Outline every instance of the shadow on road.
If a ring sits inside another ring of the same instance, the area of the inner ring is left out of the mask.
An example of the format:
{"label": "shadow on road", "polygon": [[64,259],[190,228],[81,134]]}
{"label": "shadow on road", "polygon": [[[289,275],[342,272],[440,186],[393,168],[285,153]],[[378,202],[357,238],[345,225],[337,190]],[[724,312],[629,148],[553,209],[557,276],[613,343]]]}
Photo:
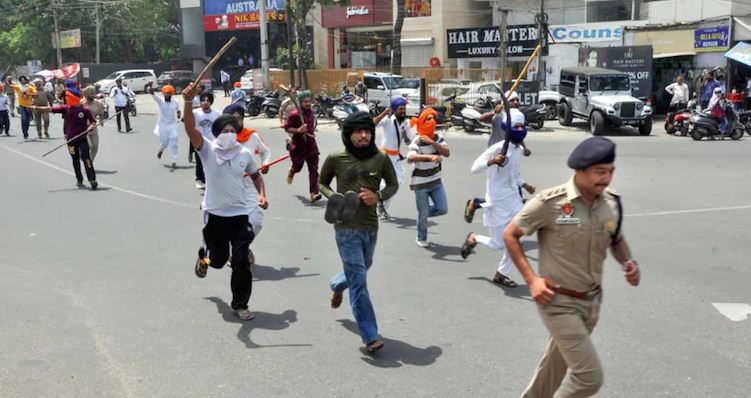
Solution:
{"label": "shadow on road", "polygon": [[255,318],[249,321],[243,321],[237,318],[229,304],[217,297],[205,297],[205,299],[212,302],[216,305],[218,313],[221,314],[225,322],[240,324],[241,326],[237,334],[237,338],[248,348],[293,347],[309,347],[313,344],[290,344],[268,345],[261,345],[254,343],[251,339],[251,333],[254,329],[281,330],[288,328],[293,323],[297,321],[297,312],[293,310],[288,310],[280,314],[274,314],[265,312],[253,311]]}
{"label": "shadow on road", "polygon": [[301,203],[302,204],[309,207],[325,208],[327,202],[322,199],[314,203],[311,203],[310,198],[302,195],[295,195],[295,196]]}
{"label": "shadow on road", "polygon": [[[425,249],[433,253],[432,258],[442,261],[455,262],[459,263],[465,261],[461,257],[460,250],[461,252],[461,247],[455,246],[447,246],[432,242],[431,242],[429,246]],[[458,259],[454,259],[446,258],[450,256],[458,257]]]}
{"label": "shadow on road", "polygon": [[[391,217],[385,220],[379,222],[392,224],[401,229],[407,229],[412,227],[416,227],[416,219],[396,217],[391,216]],[[438,224],[432,221],[428,221],[428,227],[432,227]]]}
{"label": "shadow on road", "polygon": [[194,169],[195,166],[191,165],[185,166],[181,166],[179,165],[174,168],[170,165],[167,164],[163,164],[163,167],[170,169],[170,172],[174,172],[178,170]]}
{"label": "shadow on road", "polygon": [[485,277],[468,277],[467,280],[484,281],[497,288],[503,291],[506,296],[513,298],[531,301],[533,301],[527,285],[519,285],[515,288],[508,287],[494,283],[491,278]]}
{"label": "shadow on road", "polygon": [[[78,191],[85,191],[90,192],[91,190],[89,186],[83,186],[85,187],[80,187],[68,188],[53,190],[48,190],[47,193],[73,192]],[[99,186],[96,192],[101,191],[107,191],[111,190],[111,188],[102,186]]]}
{"label": "shadow on road", "polygon": [[118,170],[106,170],[96,169],[96,174],[110,175],[119,173],[118,172]]}
{"label": "shadow on road", "polygon": [[287,279],[308,277],[321,275],[319,273],[303,274],[297,274],[301,271],[299,267],[282,267],[279,269],[269,266],[254,264],[253,267],[253,271],[254,281],[279,281]]}
{"label": "shadow on road", "polygon": [[[385,344],[383,349],[374,354],[369,354],[364,346],[360,350],[366,357],[360,358],[365,362],[373,366],[383,368],[398,368],[404,365],[427,366],[432,365],[442,354],[442,349],[437,346],[430,346],[423,349],[395,339],[382,338]],[[347,330],[359,336],[359,329],[354,321],[347,319],[336,320]]]}

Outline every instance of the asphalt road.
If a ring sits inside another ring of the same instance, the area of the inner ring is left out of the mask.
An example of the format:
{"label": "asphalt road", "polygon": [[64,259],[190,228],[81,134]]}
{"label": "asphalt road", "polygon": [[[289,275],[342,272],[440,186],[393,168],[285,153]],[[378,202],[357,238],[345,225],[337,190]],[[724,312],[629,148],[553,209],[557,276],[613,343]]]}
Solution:
{"label": "asphalt road", "polygon": [[[274,168],[265,178],[270,204],[264,229],[252,245],[257,261],[251,307],[257,318],[243,324],[230,313],[229,270],[210,270],[207,279],[197,279],[192,272],[201,229],[200,192],[193,187],[193,165],[187,163],[187,137],[180,136],[180,169],[169,170],[166,159],[156,160],[158,140],[151,132],[156,120],[149,98],[141,95],[134,133],[118,134],[112,121],[103,129],[96,163],[100,192],[76,189],[68,154],[62,149],[43,159],[42,154],[61,142],[61,120],[53,116],[53,141],[22,142],[18,117],[12,120],[14,137],[0,139],[0,177],[3,181],[0,298],[0,397],[233,397],[237,396],[338,397],[519,397],[545,347],[547,335],[525,285],[507,290],[490,283],[501,254],[481,247],[465,262],[458,249],[469,230],[484,231],[480,219],[470,226],[461,219],[466,198],[484,193],[484,176],[470,176],[469,165],[484,148],[487,135],[447,132],[452,156],[443,163],[450,214],[431,220],[429,250],[415,246],[415,209],[412,191],[401,189],[392,206],[393,221],[382,223],[369,287],[386,347],[375,357],[364,355],[347,299],[339,310],[329,309],[328,279],[341,269],[332,227],[323,221],[323,205],[308,204],[306,177],[299,174],[292,187],[285,183],[286,164]],[[618,145],[617,170],[613,188],[624,196],[626,215],[624,230],[644,275],[641,287],[628,287],[615,261],[607,260],[601,318],[593,337],[606,371],[601,397],[747,397],[751,362],[751,320],[733,322],[714,308],[713,303],[750,303],[748,253],[751,218],[751,136],[739,141],[699,142],[665,135],[656,123],[653,136],[613,136]],[[541,188],[565,182],[572,172],[564,166],[569,152],[588,134],[580,128],[559,129],[553,122],[526,140],[534,155],[523,163],[525,180]],[[270,119],[245,120],[260,129],[276,157],[283,154],[283,134]],[[336,128],[321,122],[318,142],[324,154],[342,145]],[[537,258],[536,241],[526,242],[530,258]],[[523,283],[515,270],[511,276]]]}

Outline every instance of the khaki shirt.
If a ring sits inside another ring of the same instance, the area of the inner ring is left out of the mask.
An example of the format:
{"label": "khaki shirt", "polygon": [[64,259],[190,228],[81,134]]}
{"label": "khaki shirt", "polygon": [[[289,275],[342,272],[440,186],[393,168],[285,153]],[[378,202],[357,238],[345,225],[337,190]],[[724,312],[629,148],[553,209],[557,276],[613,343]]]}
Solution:
{"label": "khaki shirt", "polygon": [[[103,103],[99,99],[94,99],[91,103],[87,100],[84,101],[83,104],[93,115],[98,121],[102,112],[103,114],[104,107]],[[90,131],[89,135],[92,135],[98,133],[98,124],[91,133]]]}
{"label": "khaki shirt", "polygon": [[33,99],[33,105],[38,106],[50,106],[54,103],[53,99],[52,94],[47,91],[42,89],[38,89],[37,94]]}
{"label": "khaki shirt", "polygon": [[581,194],[572,177],[568,183],[546,190],[532,198],[513,219],[526,236],[538,232],[539,258],[539,276],[552,280],[565,288],[583,292],[590,290],[602,282],[603,264],[609,247],[617,228],[619,212],[615,194],[607,191],[596,198],[591,208],[581,199]]}

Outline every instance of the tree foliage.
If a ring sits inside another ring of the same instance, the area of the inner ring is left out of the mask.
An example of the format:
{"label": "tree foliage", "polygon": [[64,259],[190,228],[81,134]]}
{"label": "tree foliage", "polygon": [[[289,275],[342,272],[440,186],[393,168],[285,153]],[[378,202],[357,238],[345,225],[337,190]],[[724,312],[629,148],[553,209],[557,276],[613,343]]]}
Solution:
{"label": "tree foliage", "polygon": [[64,62],[94,62],[96,58],[96,40],[95,3],[99,3],[100,35],[100,58],[103,63],[167,61],[177,55],[179,49],[178,0],[0,0],[0,25],[4,27],[0,34],[0,68],[4,69],[9,65],[23,65],[28,60],[41,60],[45,67],[56,67],[56,56],[52,44],[52,34],[54,30],[53,7],[57,10],[60,31],[81,29],[82,48],[62,49]]}

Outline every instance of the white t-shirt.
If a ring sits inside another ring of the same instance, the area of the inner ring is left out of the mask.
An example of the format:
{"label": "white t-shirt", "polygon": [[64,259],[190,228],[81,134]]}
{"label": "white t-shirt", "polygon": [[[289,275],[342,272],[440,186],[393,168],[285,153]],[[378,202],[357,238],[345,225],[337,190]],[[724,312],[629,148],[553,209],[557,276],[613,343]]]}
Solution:
{"label": "white t-shirt", "polygon": [[176,113],[180,108],[179,101],[173,97],[169,102],[165,101],[163,97],[159,95],[152,95],[152,97],[159,107],[159,116],[158,123],[161,125],[171,125],[177,123],[177,118]]}
{"label": "white t-shirt", "polygon": [[54,93],[54,87],[52,83],[50,82],[46,82],[44,86],[44,89],[50,93]]}
{"label": "white t-shirt", "polygon": [[209,113],[204,112],[201,108],[193,110],[196,126],[206,140],[213,141],[215,137],[213,135],[212,130],[212,126],[214,121],[221,116],[219,112],[212,108]]}
{"label": "white t-shirt", "polygon": [[672,94],[671,104],[676,104],[682,102],[688,102],[689,98],[689,90],[688,86],[684,83],[679,85],[678,83],[674,82],[666,87],[665,89],[668,93]]}
{"label": "white t-shirt", "polygon": [[[441,163],[433,162],[415,162],[411,180],[410,187],[413,190],[431,188],[441,183]],[[409,146],[409,155],[415,154],[420,155],[432,155],[436,154],[436,150],[433,145],[419,145],[420,136],[416,136]],[[447,148],[447,144],[441,134],[435,132],[434,142]]]}
{"label": "white t-shirt", "polygon": [[243,146],[240,151],[234,158],[219,165],[217,163],[214,142],[204,138],[201,148],[197,152],[201,159],[206,179],[206,189],[202,206],[203,210],[215,215],[223,217],[231,217],[241,215],[246,215],[251,207],[249,200],[253,194],[249,190],[256,191],[251,180],[244,177],[246,173],[251,176],[259,172],[254,160],[252,152]]}
{"label": "white t-shirt", "polygon": [[[381,136],[381,148],[391,151],[396,150],[400,150],[402,141],[402,130],[404,130],[407,137],[410,142],[414,139],[415,134],[410,126],[409,121],[406,117],[400,124],[396,119],[395,116],[391,115],[390,116],[383,118],[376,127],[376,134]],[[397,130],[396,125],[400,126],[398,132]],[[389,154],[389,156],[399,156],[397,155],[393,155]]]}
{"label": "white t-shirt", "polygon": [[110,96],[113,100],[115,107],[123,107],[127,106],[128,102],[128,97],[134,95],[134,94],[129,88],[125,87],[121,89],[116,86],[111,90]]}
{"label": "white t-shirt", "polygon": [[0,111],[7,111],[8,109],[8,107],[9,97],[5,95],[0,95]]}

